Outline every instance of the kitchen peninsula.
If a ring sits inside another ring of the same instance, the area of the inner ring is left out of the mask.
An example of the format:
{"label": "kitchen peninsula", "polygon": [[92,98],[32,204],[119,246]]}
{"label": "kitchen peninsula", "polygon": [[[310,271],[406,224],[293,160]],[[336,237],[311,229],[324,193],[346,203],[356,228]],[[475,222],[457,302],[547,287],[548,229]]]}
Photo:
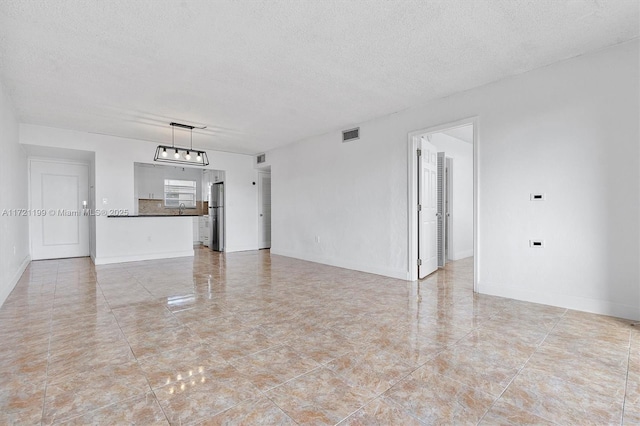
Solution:
{"label": "kitchen peninsula", "polygon": [[134,163],[134,208],[129,215],[116,215],[108,216],[112,245],[108,251],[112,253],[127,253],[127,256],[115,256],[101,255],[98,264],[116,262],[192,256],[194,243],[208,243],[208,236],[205,229],[208,215],[208,190],[210,183],[224,179],[224,171],[204,170],[199,168],[181,167],[142,163]]}
{"label": "kitchen peninsula", "polygon": [[[110,242],[101,246],[94,261],[96,265],[134,261],[193,256],[194,227],[193,223],[197,216],[161,215],[146,216],[142,215],[132,215],[128,216],[110,216],[96,219],[108,221],[109,238],[102,237],[103,241]],[[99,234],[95,238],[102,238]]]}

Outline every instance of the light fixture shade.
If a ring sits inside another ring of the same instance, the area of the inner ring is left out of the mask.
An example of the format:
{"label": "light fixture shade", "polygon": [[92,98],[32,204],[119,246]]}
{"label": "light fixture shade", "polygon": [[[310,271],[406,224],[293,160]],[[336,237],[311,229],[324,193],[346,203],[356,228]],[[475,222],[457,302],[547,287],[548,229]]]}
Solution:
{"label": "light fixture shade", "polygon": [[[203,166],[210,165],[206,151],[196,151],[200,154],[195,158],[191,154],[190,159],[186,159],[186,153],[192,151],[191,149],[183,148],[179,148],[163,145],[158,145],[155,154],[154,161],[158,162],[175,163],[199,166]],[[165,150],[169,150],[172,152],[178,152],[178,157],[176,158],[172,155],[165,157],[162,154]]]}
{"label": "light fixture shade", "polygon": [[[205,151],[194,150],[198,153],[195,159],[194,159],[190,152],[194,152],[193,145],[193,132],[194,126],[173,122],[169,123],[172,129],[172,145],[158,145],[154,158],[154,161],[160,162],[175,163],[199,166],[205,166],[209,164],[208,157]],[[174,130],[176,127],[183,129],[188,129],[190,136],[190,148],[181,148],[175,146],[175,134]],[[167,149],[172,150],[174,153],[172,157],[167,155]],[[207,126],[202,127],[197,127],[197,129],[203,129]]]}

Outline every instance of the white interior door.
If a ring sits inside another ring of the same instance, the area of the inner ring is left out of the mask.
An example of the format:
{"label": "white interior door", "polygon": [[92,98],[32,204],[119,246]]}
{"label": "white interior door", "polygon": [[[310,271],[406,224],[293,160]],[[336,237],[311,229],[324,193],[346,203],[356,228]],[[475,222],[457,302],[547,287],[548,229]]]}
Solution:
{"label": "white interior door", "polygon": [[445,152],[438,152],[437,165],[437,230],[438,234],[437,239],[438,263],[438,267],[444,267],[446,263],[445,244],[446,246],[446,226],[445,222],[446,214],[447,184],[446,179],[446,157]]}
{"label": "white interior door", "polygon": [[453,247],[453,219],[452,215],[453,207],[453,158],[447,157],[446,160],[445,178],[447,191],[445,213],[446,211],[445,220],[445,236],[446,234],[445,249],[446,259],[449,260],[452,258],[454,252]]}
{"label": "white interior door", "polygon": [[418,200],[420,207],[418,215],[418,251],[419,259],[418,274],[419,278],[423,278],[436,270],[438,265],[437,248],[438,250],[437,239],[437,151],[435,147],[423,138],[420,138],[420,154],[418,157],[419,172],[418,179]]}
{"label": "white interior door", "polygon": [[270,173],[259,172],[259,248],[270,248],[271,244],[271,177]]}
{"label": "white interior door", "polygon": [[31,244],[31,255],[33,260],[89,256],[89,218],[87,214],[89,177],[88,165],[83,164],[31,159],[30,164],[30,206],[32,213],[30,220]]}

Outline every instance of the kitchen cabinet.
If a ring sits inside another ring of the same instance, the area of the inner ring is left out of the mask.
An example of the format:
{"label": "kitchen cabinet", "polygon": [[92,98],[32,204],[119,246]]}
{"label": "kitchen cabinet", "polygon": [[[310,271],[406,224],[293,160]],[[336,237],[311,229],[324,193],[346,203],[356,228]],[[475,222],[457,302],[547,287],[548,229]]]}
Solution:
{"label": "kitchen cabinet", "polygon": [[203,216],[198,218],[199,220],[199,234],[200,242],[204,245],[208,247],[209,245],[209,216]]}
{"label": "kitchen cabinet", "polygon": [[208,202],[209,200],[209,189],[210,185],[213,181],[214,177],[214,171],[212,170],[206,170],[203,172],[202,193],[202,200]]}
{"label": "kitchen cabinet", "polygon": [[211,184],[223,181],[223,176],[224,172],[216,170],[205,170],[203,174],[202,189],[202,200],[209,202],[209,192]]}
{"label": "kitchen cabinet", "polygon": [[200,221],[201,217],[194,217],[193,220],[193,242],[196,243],[200,243]]}
{"label": "kitchen cabinet", "polygon": [[161,167],[146,166],[138,168],[137,173],[138,198],[163,200],[164,196],[164,171]]}

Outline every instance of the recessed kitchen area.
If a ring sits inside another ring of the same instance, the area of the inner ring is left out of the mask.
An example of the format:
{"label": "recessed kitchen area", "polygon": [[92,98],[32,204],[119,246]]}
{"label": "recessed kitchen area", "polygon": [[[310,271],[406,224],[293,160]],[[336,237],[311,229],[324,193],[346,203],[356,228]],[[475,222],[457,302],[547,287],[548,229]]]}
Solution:
{"label": "recessed kitchen area", "polygon": [[201,244],[217,251],[224,251],[224,238],[225,232],[224,213],[224,188],[225,172],[221,170],[201,169],[191,167],[154,164],[134,162],[134,215],[154,217],[165,216],[193,216],[193,244]]}

